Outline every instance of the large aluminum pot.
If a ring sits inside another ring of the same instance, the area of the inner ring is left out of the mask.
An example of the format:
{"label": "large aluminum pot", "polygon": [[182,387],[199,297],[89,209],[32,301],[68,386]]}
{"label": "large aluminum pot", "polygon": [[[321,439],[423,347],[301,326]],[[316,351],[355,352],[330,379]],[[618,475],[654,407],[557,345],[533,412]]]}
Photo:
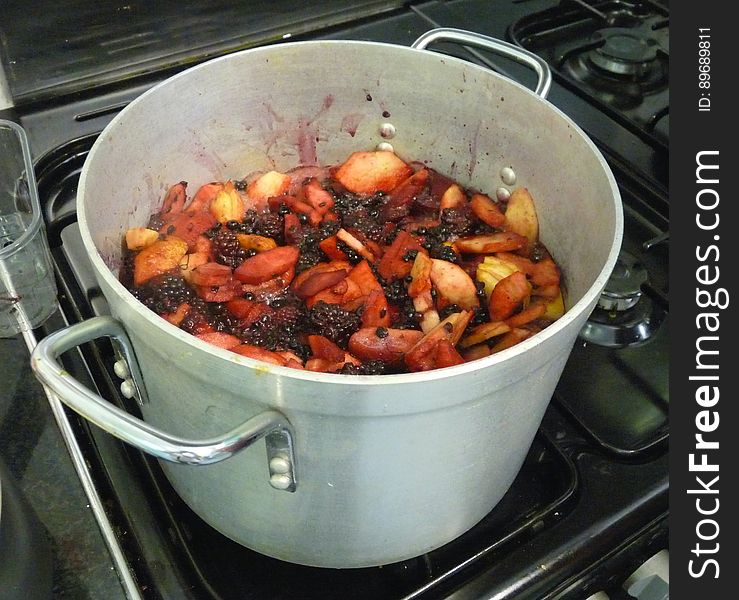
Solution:
{"label": "large aluminum pot", "polygon": [[[319,41],[280,44],[228,55],[182,72],[142,95],[121,112],[99,136],[84,166],[78,192],[78,218],[82,237],[113,318],[95,319],[47,337],[31,358],[38,376],[75,410],[117,436],[165,460],[162,465],[176,491],[207,523],[241,544],[273,557],[308,565],[343,568],[385,564],[416,556],[445,544],[478,523],[501,499],[520,469],[575,340],[614,265],[622,236],[622,207],[613,175],[594,145],[573,122],[541,97],[549,86],[547,67],[534,57],[499,42],[451,30],[433,30],[411,47],[352,41]],[[306,372],[263,364],[204,343],[161,319],[133,298],[117,279],[122,235],[128,228],[144,224],[170,184],[187,178],[192,190],[209,181],[238,178],[258,169],[286,170],[305,163],[336,164],[354,150],[373,148],[389,141],[400,156],[420,160],[469,186],[492,192],[501,184],[500,169],[511,166],[537,202],[542,240],[563,268],[569,310],[557,323],[515,347],[481,360],[432,372],[383,376],[349,376]],[[126,393],[139,397],[145,423],[119,410],[69,378],[55,358],[64,351],[98,335],[114,336],[124,360],[117,365]],[[534,67],[540,74],[538,94],[478,66],[422,48],[438,38],[497,48]],[[264,435],[268,442],[236,453]]]}

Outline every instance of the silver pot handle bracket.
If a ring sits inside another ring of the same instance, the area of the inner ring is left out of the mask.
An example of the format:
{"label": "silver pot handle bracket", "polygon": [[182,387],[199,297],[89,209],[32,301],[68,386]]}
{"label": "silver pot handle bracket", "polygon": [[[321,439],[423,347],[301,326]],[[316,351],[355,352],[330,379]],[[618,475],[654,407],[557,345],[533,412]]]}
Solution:
{"label": "silver pot handle bracket", "polygon": [[[282,413],[272,410],[264,411],[224,434],[217,437],[200,440],[185,439],[167,433],[118,408],[74,379],[58,362],[59,356],[71,349],[100,337],[110,337],[116,350],[117,358],[124,358],[130,377],[126,382],[143,395],[145,391],[131,343],[121,324],[110,316],[100,316],[59,330],[39,341],[31,356],[31,365],[38,379],[55,393],[72,410],[116,437],[157,458],[180,464],[205,465],[216,463],[226,459],[264,437],[266,441],[270,484],[276,489],[294,492],[296,487],[293,435],[290,423]],[[121,362],[116,364],[116,371],[120,376]]]}
{"label": "silver pot handle bracket", "polygon": [[507,57],[517,62],[530,67],[536,72],[538,79],[534,92],[542,98],[546,98],[550,88],[552,79],[551,72],[546,62],[534,53],[509,43],[487,36],[455,28],[437,28],[428,31],[419,37],[410,47],[417,49],[425,49],[429,44],[439,41],[454,42],[487,50]]}

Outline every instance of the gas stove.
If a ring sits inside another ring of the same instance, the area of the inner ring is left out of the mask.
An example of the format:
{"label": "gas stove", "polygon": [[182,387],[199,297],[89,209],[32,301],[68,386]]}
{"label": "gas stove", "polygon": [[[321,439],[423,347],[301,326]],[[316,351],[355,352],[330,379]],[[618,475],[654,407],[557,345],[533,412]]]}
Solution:
{"label": "gas stove", "polygon": [[[211,599],[278,598],[466,598],[527,599],[608,597],[612,599],[638,597],[643,585],[628,578],[640,565],[667,547],[669,402],[667,349],[669,344],[667,147],[668,129],[667,65],[668,7],[654,1],[513,1],[454,0],[446,2],[377,3],[352,17],[345,12],[340,22],[320,20],[308,26],[272,24],[269,36],[256,35],[217,45],[220,53],[281,39],[362,39],[410,45],[424,31],[439,26],[460,28],[511,41],[538,53],[551,64],[556,80],[548,98],[591,135],[613,169],[624,201],[625,229],[622,254],[607,289],[579,338],[521,472],[500,504],[472,530],[436,551],[400,563],[373,568],[345,570],[318,569],[285,563],[257,554],[225,538],[194,515],[171,488],[157,463],[71,415],[75,436],[83,450],[108,517],[111,537],[128,569],[130,597]],[[141,61],[126,74],[118,63],[103,75],[87,72],[76,82],[69,76],[55,95],[50,87],[17,106],[13,114],[27,129],[37,160],[37,177],[60,288],[61,314],[45,325],[43,333],[108,311],[94,279],[76,226],[75,195],[81,167],[98,133],[125,104],[178,69],[210,57],[214,49],[180,47],[177,61]],[[113,367],[113,350],[104,342],[97,342],[64,359],[67,370],[134,414],[137,406],[121,394]],[[531,75],[518,65],[477,50],[441,45],[439,50],[474,60],[530,86]]]}

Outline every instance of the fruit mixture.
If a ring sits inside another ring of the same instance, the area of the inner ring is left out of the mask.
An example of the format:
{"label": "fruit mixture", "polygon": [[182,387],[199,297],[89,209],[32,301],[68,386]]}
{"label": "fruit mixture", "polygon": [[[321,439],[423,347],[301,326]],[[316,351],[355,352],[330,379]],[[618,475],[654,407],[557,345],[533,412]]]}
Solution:
{"label": "fruit mixture", "polygon": [[287,367],[324,372],[367,375],[425,371],[479,359],[519,343],[560,317],[564,311],[558,266],[538,238],[538,222],[533,199],[525,188],[514,189],[507,201],[498,201],[483,193],[464,188],[447,177],[418,163],[407,163],[389,150],[352,153],[343,164],[330,167],[301,167],[285,173],[273,171],[255,174],[240,180],[206,183],[189,198],[186,181],[174,184],[165,194],[161,210],[151,216],[147,226],[126,231],[120,279],[139,301],[171,323],[202,340],[244,356]]}

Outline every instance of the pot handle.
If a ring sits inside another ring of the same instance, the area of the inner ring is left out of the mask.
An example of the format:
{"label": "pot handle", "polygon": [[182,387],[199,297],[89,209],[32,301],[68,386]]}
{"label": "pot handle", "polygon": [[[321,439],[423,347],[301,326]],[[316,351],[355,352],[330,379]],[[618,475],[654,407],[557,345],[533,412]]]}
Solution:
{"label": "pot handle", "polygon": [[430,44],[437,41],[455,42],[488,50],[505,56],[515,61],[530,67],[536,72],[538,79],[534,92],[545,99],[551,86],[552,78],[548,64],[542,58],[527,50],[504,41],[480,34],[454,28],[435,28],[421,35],[410,47],[417,49],[424,49]]}
{"label": "pot handle", "polygon": [[[143,393],[143,384],[130,340],[120,322],[108,316],[99,316],[61,329],[40,340],[31,355],[31,365],[38,379],[55,393],[72,410],[114,436],[155,457],[175,463],[194,465],[206,465],[223,461],[262,438],[266,438],[270,484],[277,489],[294,492],[296,487],[293,435],[290,423],[282,413],[272,410],[262,412],[222,435],[207,439],[195,440],[177,437],[150,425],[115,406],[74,379],[58,362],[58,357],[66,351],[100,337],[111,337],[117,353],[125,360],[131,379],[124,381]],[[120,375],[120,365],[115,369]]]}

